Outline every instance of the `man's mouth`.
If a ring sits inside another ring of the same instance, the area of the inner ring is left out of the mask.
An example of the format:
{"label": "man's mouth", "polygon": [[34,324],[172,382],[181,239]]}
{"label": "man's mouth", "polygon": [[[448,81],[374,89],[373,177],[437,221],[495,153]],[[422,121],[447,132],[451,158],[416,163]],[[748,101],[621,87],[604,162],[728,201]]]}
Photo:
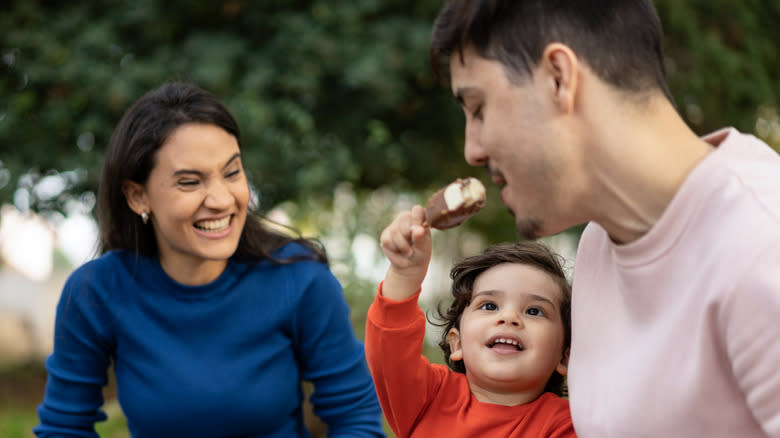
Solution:
{"label": "man's mouth", "polygon": [[485,167],[490,178],[493,183],[501,187],[507,184],[506,180],[504,177],[503,173],[497,170],[489,165],[486,165]]}

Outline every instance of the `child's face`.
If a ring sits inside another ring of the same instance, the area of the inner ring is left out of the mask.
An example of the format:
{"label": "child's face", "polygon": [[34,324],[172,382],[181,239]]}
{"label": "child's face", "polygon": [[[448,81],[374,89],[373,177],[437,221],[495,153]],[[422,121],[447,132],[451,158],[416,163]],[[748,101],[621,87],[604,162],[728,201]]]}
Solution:
{"label": "child's face", "polygon": [[561,319],[561,291],[551,276],[540,269],[529,265],[513,263],[505,263],[492,267],[481,274],[475,279],[471,302],[462,314],[459,330],[454,328],[449,333],[452,360],[463,360],[470,386],[475,394],[536,393],[540,395],[554,371],[566,375],[566,359],[563,349],[565,336],[563,323]]}

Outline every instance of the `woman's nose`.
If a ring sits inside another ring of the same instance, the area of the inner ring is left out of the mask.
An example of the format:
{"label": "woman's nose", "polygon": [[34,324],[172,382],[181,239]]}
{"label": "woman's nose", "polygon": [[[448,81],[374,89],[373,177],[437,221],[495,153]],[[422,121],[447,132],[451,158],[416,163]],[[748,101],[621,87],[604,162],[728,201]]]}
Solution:
{"label": "woman's nose", "polygon": [[228,207],[233,203],[233,196],[231,191],[225,182],[215,182],[209,185],[207,195],[204,204],[207,208],[220,209]]}

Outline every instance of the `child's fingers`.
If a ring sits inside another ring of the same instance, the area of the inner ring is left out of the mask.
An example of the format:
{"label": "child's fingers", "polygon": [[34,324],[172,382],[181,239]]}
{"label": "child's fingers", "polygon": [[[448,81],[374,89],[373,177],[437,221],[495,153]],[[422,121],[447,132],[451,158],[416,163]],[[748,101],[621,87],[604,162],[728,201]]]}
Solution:
{"label": "child's fingers", "polygon": [[431,231],[425,220],[425,211],[421,206],[417,205],[412,208],[410,213],[411,231],[411,238],[412,246],[425,252],[429,252],[431,243],[430,240],[430,235]]}
{"label": "child's fingers", "polygon": [[411,250],[411,236],[410,217],[409,212],[403,212],[381,233],[380,240],[380,244],[384,251],[388,252],[403,254],[408,254]]}
{"label": "child's fingers", "polygon": [[423,226],[425,223],[425,209],[419,205],[415,205],[410,212],[411,216],[411,225],[418,225]]}
{"label": "child's fingers", "polygon": [[392,233],[391,237],[393,246],[395,248],[395,252],[405,255],[410,255],[413,251],[412,232],[410,227],[406,227],[398,232]]}

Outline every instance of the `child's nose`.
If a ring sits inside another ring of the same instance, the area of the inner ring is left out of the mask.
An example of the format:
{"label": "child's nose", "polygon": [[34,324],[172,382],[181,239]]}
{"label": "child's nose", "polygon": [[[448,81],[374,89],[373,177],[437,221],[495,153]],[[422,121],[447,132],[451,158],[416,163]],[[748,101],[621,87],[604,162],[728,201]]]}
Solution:
{"label": "child's nose", "polygon": [[498,324],[503,325],[509,325],[519,327],[523,325],[522,320],[515,311],[504,310],[499,316]]}

